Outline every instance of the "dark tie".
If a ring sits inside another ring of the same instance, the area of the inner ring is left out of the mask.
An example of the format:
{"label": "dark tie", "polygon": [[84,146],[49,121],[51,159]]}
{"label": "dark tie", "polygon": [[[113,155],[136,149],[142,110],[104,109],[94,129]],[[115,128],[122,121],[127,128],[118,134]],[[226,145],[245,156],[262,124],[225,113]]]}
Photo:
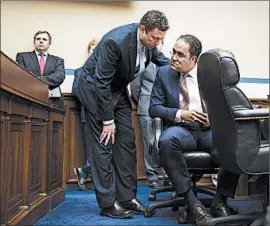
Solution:
{"label": "dark tie", "polygon": [[190,103],[188,91],[186,80],[186,79],[188,76],[187,72],[186,74],[181,74],[180,81],[180,92],[182,96],[183,97],[181,101],[179,101],[180,105],[180,109],[184,110],[188,110],[189,106],[189,101]]}
{"label": "dark tie", "polygon": [[39,61],[40,67],[40,71],[41,75],[43,75],[45,67],[45,63],[44,54],[41,53],[39,54],[40,58],[40,63]]}

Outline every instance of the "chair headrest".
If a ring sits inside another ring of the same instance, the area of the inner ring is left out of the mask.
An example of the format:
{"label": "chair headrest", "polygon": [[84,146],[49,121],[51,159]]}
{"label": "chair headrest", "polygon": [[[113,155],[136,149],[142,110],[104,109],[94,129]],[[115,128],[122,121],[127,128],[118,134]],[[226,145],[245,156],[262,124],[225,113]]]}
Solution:
{"label": "chair headrest", "polygon": [[[208,68],[214,66],[218,67],[220,71],[220,77],[221,77],[224,88],[236,85],[239,81],[240,79],[240,75],[239,71],[238,66],[232,54],[224,50],[216,49],[212,49],[203,53],[203,54],[199,57],[204,59],[205,64]],[[219,64],[220,65],[215,65],[215,64]]]}

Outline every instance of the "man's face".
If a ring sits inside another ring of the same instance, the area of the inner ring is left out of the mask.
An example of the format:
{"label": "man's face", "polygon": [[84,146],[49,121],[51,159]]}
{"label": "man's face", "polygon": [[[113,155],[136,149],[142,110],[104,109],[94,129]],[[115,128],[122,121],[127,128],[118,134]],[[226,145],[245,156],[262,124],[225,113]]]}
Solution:
{"label": "man's face", "polygon": [[140,25],[139,30],[139,36],[142,43],[147,49],[152,49],[161,44],[165,36],[166,32],[167,31],[162,31],[157,28],[151,31],[148,31],[146,34],[145,27],[142,25]]}
{"label": "man's face", "polygon": [[171,69],[179,72],[186,73],[190,72],[195,66],[196,64],[196,56],[190,56],[190,51],[189,53],[190,46],[187,42],[186,44],[183,40],[178,40],[175,44],[172,51],[171,62]]}
{"label": "man's face", "polygon": [[34,44],[36,51],[40,53],[43,53],[47,51],[50,45],[50,40],[48,34],[44,33],[40,33],[42,34],[39,34],[35,37]]}

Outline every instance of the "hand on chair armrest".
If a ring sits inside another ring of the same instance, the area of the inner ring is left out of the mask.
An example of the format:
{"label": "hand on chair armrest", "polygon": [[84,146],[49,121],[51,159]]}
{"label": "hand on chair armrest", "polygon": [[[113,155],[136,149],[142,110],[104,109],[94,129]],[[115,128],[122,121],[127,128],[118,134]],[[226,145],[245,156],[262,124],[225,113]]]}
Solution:
{"label": "hand on chair armrest", "polygon": [[234,111],[233,114],[235,118],[235,120],[244,120],[261,119],[268,119],[269,117],[269,109],[267,108],[262,108],[258,109],[246,109]]}

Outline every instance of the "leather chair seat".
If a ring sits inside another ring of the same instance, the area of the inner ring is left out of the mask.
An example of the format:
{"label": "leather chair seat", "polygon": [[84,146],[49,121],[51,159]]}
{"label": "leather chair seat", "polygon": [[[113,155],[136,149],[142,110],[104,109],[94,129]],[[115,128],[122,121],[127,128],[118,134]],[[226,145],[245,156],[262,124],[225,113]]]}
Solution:
{"label": "leather chair seat", "polygon": [[188,152],[184,153],[184,157],[187,163],[188,169],[191,170],[196,170],[196,169],[200,170],[200,169],[204,170],[209,169],[213,170],[214,168],[218,168],[218,165],[214,161],[212,158],[211,153],[210,153],[203,151],[196,151],[192,152]]}

